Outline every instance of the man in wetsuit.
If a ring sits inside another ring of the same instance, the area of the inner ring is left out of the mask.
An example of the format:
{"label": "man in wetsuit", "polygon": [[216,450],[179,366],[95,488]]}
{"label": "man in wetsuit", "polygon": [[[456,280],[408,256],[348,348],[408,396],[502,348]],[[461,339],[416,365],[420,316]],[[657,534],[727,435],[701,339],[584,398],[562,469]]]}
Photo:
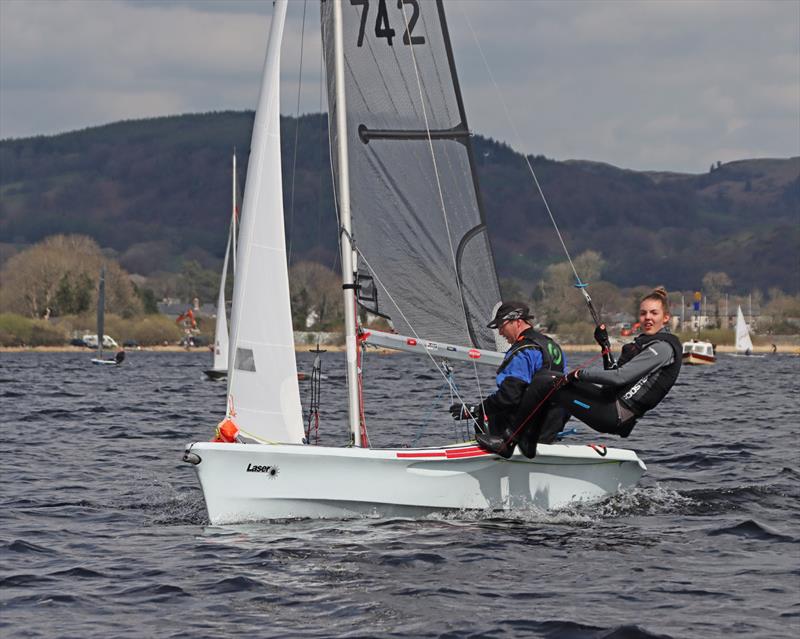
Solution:
{"label": "man in wetsuit", "polygon": [[497,330],[511,345],[497,371],[496,379],[498,390],[478,405],[453,404],[449,409],[455,419],[475,419],[480,426],[488,419],[488,433],[478,433],[476,438],[480,446],[507,458],[511,456],[517,443],[525,456],[534,457],[537,440],[553,440],[565,421],[564,411],[555,407],[543,407],[533,428],[525,429],[533,438],[520,438],[515,426],[522,420],[518,414],[523,396],[537,371],[546,370],[562,375],[566,369],[565,358],[559,346],[547,336],[534,330],[530,321],[534,319],[527,305],[520,302],[511,301],[501,304],[494,318],[487,326]]}

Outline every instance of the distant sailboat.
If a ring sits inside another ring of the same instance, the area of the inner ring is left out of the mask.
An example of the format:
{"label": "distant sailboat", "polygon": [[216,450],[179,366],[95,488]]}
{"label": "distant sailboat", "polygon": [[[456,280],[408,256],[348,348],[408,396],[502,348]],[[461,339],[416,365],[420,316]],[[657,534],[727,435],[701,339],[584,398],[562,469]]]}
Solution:
{"label": "distant sailboat", "polygon": [[[97,356],[90,361],[94,364],[105,365],[120,365],[124,359],[125,355],[124,351],[120,350],[114,358],[106,359],[103,358],[103,352],[104,342],[108,337],[104,333],[105,282],[105,266],[102,266],[100,272],[97,308]],[[109,343],[115,343],[109,338],[108,338]]]}
{"label": "distant sailboat", "polygon": [[737,317],[735,333],[735,343],[736,353],[732,354],[733,356],[756,357],[764,357],[764,355],[753,355],[753,346],[748,327],[746,323],[740,306],[737,306]]}
{"label": "distant sailboat", "polygon": [[232,212],[228,238],[218,294],[212,368],[204,371],[207,377],[215,381],[227,377],[228,367],[229,333],[228,328],[225,291],[229,258],[233,257],[233,272],[235,278],[236,266],[236,248],[238,208],[237,202],[236,171],[236,155],[234,151],[232,162]]}

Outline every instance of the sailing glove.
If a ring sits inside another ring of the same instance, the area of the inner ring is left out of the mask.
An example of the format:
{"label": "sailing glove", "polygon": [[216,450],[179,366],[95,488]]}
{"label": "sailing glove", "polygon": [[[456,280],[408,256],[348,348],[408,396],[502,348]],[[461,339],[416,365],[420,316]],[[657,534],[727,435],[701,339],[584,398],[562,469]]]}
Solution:
{"label": "sailing glove", "polygon": [[569,383],[575,382],[579,380],[580,370],[582,369],[574,369],[568,373],[565,377],[566,382]]}
{"label": "sailing glove", "polygon": [[595,340],[601,347],[605,348],[609,343],[609,338],[605,324],[601,324],[595,328],[594,335]]}
{"label": "sailing glove", "polygon": [[480,422],[484,417],[482,404],[472,405],[468,405],[460,403],[455,403],[450,406],[449,411],[455,420],[465,420],[474,419]]}

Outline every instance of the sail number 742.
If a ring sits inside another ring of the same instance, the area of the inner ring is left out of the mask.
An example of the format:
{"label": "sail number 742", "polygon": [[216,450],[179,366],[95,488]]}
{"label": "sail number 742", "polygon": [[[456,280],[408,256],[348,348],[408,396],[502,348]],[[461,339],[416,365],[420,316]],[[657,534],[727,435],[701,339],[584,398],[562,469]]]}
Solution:
{"label": "sail number 742", "polygon": [[[407,27],[402,37],[403,45],[420,45],[425,44],[425,37],[412,35],[414,29],[419,18],[420,10],[418,0],[397,0],[397,9],[404,13],[404,5],[409,5],[412,9],[412,13],[407,22]],[[374,30],[376,38],[385,38],[389,46],[393,45],[392,41],[396,34],[395,30],[390,26],[386,0],[378,0],[377,14],[375,19]],[[350,0],[350,5],[362,7],[357,42],[358,47],[363,46],[365,31],[369,12],[370,0]],[[404,14],[402,22],[406,23]]]}

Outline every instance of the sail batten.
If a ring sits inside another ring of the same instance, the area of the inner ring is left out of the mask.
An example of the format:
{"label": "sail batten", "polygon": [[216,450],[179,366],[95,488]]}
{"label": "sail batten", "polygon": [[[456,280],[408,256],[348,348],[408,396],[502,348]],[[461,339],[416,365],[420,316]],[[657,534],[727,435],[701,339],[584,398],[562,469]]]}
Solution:
{"label": "sail batten", "polygon": [[[390,317],[396,331],[445,342],[489,349],[495,346],[493,332],[484,325],[501,299],[476,178],[469,130],[460,95],[442,2],[420,3],[380,3],[381,12],[371,3],[342,5],[347,106],[346,113],[353,235],[360,255],[359,269],[371,273],[377,283],[379,311]],[[331,2],[322,3],[323,41],[327,65],[331,145],[337,140],[335,93],[330,72],[333,61]],[[332,168],[338,174],[337,160]]]}

